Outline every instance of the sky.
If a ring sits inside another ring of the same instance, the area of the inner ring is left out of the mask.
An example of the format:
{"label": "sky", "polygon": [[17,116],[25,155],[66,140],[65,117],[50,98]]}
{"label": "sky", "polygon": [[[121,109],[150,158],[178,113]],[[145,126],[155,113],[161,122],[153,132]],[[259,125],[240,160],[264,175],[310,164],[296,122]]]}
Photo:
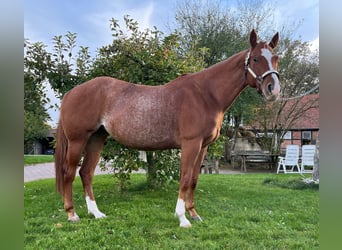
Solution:
{"label": "sky", "polygon": [[[128,14],[139,23],[139,27],[143,29],[156,26],[158,30],[168,33],[175,22],[174,19],[177,3],[182,0],[72,0],[61,0],[57,1],[47,0],[24,0],[24,36],[32,42],[42,42],[52,49],[52,38],[57,35],[64,35],[69,31],[77,34],[77,45],[88,46],[91,52],[102,46],[111,43],[112,39],[109,24],[109,20],[112,18],[118,19],[123,26],[123,16]],[[299,38],[303,41],[312,43],[314,48],[318,48],[319,42],[319,0],[307,0],[303,1],[293,0],[280,0],[276,1],[272,1],[275,7],[275,18],[277,23],[290,25],[294,22],[303,21],[293,38]],[[54,127],[58,120],[58,110],[48,110],[52,119],[50,123]],[[52,90],[47,88],[48,95],[53,103],[60,103],[55,97]],[[236,0],[221,0],[222,4],[233,6],[236,4]],[[96,56],[94,51],[91,56]]]}

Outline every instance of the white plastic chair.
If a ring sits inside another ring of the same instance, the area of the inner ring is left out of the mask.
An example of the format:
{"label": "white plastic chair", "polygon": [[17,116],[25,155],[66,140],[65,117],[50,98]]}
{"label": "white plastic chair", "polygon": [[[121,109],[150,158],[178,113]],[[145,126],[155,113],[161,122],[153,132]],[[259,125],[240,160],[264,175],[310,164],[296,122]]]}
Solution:
{"label": "white plastic chair", "polygon": [[[286,148],[286,152],[285,157],[279,157],[278,165],[277,170],[277,175],[279,172],[288,173],[301,173],[301,170],[299,164],[298,165],[299,159],[299,146],[297,145],[287,145]],[[297,168],[297,171],[295,171],[295,168]],[[287,167],[292,167],[288,169]]]}
{"label": "white plastic chair", "polygon": [[[301,172],[304,173],[312,173],[312,171],[314,164],[314,158],[316,147],[315,145],[303,145],[302,148],[301,168]],[[305,166],[312,166],[312,169],[305,169]]]}

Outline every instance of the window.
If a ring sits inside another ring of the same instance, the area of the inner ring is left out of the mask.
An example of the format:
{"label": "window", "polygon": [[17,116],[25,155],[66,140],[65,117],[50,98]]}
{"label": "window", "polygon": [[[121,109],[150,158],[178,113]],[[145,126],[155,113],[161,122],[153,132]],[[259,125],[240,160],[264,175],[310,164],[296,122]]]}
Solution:
{"label": "window", "polygon": [[302,145],[312,144],[310,143],[312,143],[311,138],[312,138],[312,134],[311,131],[302,131]]}
{"label": "window", "polygon": [[311,140],[311,131],[302,131],[302,139],[307,140]]}
{"label": "window", "polygon": [[287,140],[291,140],[292,138],[292,132],[291,131],[287,131],[283,138],[283,139]]}

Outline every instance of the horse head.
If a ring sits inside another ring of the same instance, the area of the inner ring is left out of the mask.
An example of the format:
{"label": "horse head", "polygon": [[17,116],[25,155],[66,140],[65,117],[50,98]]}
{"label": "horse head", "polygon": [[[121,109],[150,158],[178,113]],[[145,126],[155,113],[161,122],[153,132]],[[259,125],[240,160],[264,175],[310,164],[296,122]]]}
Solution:
{"label": "horse head", "polygon": [[278,56],[274,53],[273,49],[277,46],[279,38],[279,33],[277,32],[273,37],[269,43],[257,41],[258,37],[254,29],[250,32],[250,43],[251,47],[247,53],[245,61],[246,75],[246,79],[249,86],[257,88],[258,92],[262,94],[266,100],[271,101],[275,100],[278,96],[280,91],[280,86],[279,75],[277,71],[278,65]]}

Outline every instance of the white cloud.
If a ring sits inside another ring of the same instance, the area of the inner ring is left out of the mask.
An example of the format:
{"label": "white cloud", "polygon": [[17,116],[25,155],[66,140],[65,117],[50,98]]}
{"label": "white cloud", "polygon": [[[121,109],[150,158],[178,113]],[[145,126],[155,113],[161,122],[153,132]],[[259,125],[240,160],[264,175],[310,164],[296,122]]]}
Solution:
{"label": "white cloud", "polygon": [[310,45],[310,49],[313,51],[319,51],[319,37],[318,37],[309,43]]}

